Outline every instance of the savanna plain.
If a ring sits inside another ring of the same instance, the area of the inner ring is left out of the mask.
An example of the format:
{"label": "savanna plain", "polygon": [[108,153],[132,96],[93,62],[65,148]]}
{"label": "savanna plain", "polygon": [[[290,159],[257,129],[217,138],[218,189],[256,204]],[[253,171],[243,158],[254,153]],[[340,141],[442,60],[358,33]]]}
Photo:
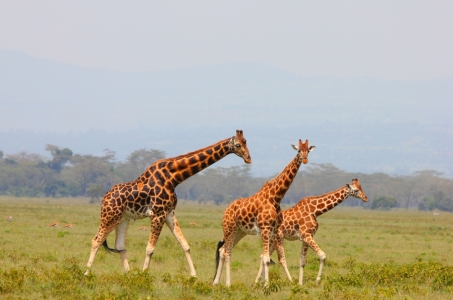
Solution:
{"label": "savanna plain", "polygon": [[[303,286],[297,284],[301,243],[285,241],[285,251],[289,269],[295,282],[289,282],[278,263],[270,267],[270,285],[253,284],[259,268],[261,245],[259,236],[246,236],[232,251],[231,287],[224,287],[225,274],[222,275],[221,285],[213,286],[212,282],[215,271],[215,253],[217,242],[222,239],[221,219],[225,207],[186,201],[179,201],[176,212],[180,226],[191,247],[191,253],[197,272],[197,278],[190,277],[187,262],[179,245],[167,227],[163,228],[148,270],[142,271],[149,231],[149,218],[130,223],[127,240],[127,250],[131,271],[125,274],[118,254],[109,254],[103,249],[99,250],[89,276],[83,276],[90,251],[91,241],[99,227],[100,205],[88,203],[90,199],[18,198],[2,196],[0,200],[0,298],[7,299],[267,299],[453,299],[453,214],[401,210],[379,211],[339,206],[318,218],[319,226],[315,239],[327,256],[321,283],[315,284],[319,263],[317,255],[309,249]],[[114,246],[114,232],[108,238],[109,245]],[[46,226],[58,221],[58,227]],[[62,228],[66,224],[72,224],[72,228]],[[137,229],[147,225],[147,231]],[[276,252],[271,258],[277,262]]]}

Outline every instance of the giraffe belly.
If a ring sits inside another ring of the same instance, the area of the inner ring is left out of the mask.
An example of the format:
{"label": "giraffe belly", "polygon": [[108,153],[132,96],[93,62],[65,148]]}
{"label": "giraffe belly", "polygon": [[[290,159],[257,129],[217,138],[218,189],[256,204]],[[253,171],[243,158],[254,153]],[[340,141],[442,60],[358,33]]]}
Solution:
{"label": "giraffe belly", "polygon": [[153,213],[149,206],[144,206],[139,209],[135,210],[128,207],[127,208],[125,214],[126,217],[134,220],[141,219],[152,216],[153,214]]}
{"label": "giraffe belly", "polygon": [[242,231],[248,235],[259,235],[261,231],[260,229],[256,223],[251,223],[253,224],[248,224],[240,227]]}
{"label": "giraffe belly", "polygon": [[299,240],[300,239],[300,235],[297,233],[298,234],[290,235],[285,235],[285,239],[291,241]]}

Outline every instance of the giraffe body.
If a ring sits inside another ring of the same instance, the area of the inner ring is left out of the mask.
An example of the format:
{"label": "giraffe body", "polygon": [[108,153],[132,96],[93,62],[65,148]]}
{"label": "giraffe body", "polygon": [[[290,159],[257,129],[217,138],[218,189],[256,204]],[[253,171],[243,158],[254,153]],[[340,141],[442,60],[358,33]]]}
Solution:
{"label": "giraffe body", "polygon": [[[282,211],[282,222],[279,227],[277,233],[272,242],[270,253],[271,255],[275,249],[277,251],[279,263],[281,264],[289,280],[293,281],[287,267],[283,246],[284,239],[291,241],[298,240],[302,241],[302,247],[300,259],[299,284],[302,285],[303,281],[303,273],[306,260],[306,254],[309,248],[313,249],[318,255],[320,259],[320,265],[317,278],[315,283],[319,284],[326,255],[317,244],[313,238],[318,228],[318,223],[316,218],[341,203],[350,196],[361,199],[365,202],[369,201],[366,195],[363,191],[358,179],[353,179],[351,183],[331,192],[318,196],[307,197],[300,200],[294,207]],[[260,268],[256,281],[258,281],[261,275],[263,270],[260,265]]]}
{"label": "giraffe body", "polygon": [[308,162],[308,153],[316,147],[308,147],[308,141],[302,143],[299,139],[299,147],[293,146],[298,152],[296,156],[277,177],[265,183],[258,193],[248,198],[241,198],[234,201],[226,208],[223,217],[222,224],[224,235],[224,240],[218,244],[216,253],[217,263],[217,269],[213,284],[219,284],[224,263],[226,266],[226,286],[231,285],[230,272],[231,253],[233,248],[241,239],[247,235],[260,235],[263,246],[263,253],[261,257],[261,266],[264,267],[264,278],[267,283],[268,279],[268,269],[270,262],[269,248],[271,240],[276,233],[278,227],[281,222],[281,214],[280,203],[296,175],[301,164]]}
{"label": "giraffe body", "polygon": [[[165,222],[180,244],[186,256],[189,266],[191,276],[196,276],[196,274],[190,254],[190,248],[178,224],[174,211],[177,204],[177,197],[175,191],[176,186],[191,176],[213,164],[227,155],[233,153],[244,159],[245,163],[251,163],[251,159],[242,130],[237,130],[236,135],[212,145],[180,156],[158,160],[154,163],[139,177],[134,181],[115,185],[103,197],[101,207],[101,223],[97,233],[93,239],[91,251],[85,275],[89,274],[94,258],[101,244],[109,251],[119,253],[125,270],[129,271],[129,265],[126,256],[125,245],[128,226],[130,221],[149,217],[151,221],[150,232],[143,270],[148,268],[158,238]],[[115,245],[114,250],[108,247],[106,238],[114,229],[116,233]]]}

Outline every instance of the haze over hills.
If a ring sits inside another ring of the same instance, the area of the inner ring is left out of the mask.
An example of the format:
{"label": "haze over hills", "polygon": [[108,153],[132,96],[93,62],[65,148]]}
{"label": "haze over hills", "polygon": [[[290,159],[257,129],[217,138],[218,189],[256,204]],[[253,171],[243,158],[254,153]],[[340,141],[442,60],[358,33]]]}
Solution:
{"label": "haze over hills", "polygon": [[[179,155],[208,145],[233,135],[236,129],[243,129],[253,158],[252,173],[258,176],[270,176],[280,172],[295,154],[289,145],[305,138],[318,148],[310,155],[310,163],[330,163],[345,171],[366,173],[382,172],[404,176],[420,170],[436,170],[449,177],[453,176],[453,122],[451,117],[453,94],[453,77],[421,82],[384,81],[371,78],[342,79],[338,78],[306,78],[268,66],[257,64],[226,64],[169,71],[127,73],[77,67],[36,58],[15,52],[0,50],[0,149],[6,155],[24,151],[48,156],[44,145],[51,144],[68,148],[79,154],[103,155],[104,148],[116,151],[118,160],[124,160],[132,151],[144,148],[164,150],[168,156]],[[231,156],[215,166],[227,166],[244,164],[236,157]]]}

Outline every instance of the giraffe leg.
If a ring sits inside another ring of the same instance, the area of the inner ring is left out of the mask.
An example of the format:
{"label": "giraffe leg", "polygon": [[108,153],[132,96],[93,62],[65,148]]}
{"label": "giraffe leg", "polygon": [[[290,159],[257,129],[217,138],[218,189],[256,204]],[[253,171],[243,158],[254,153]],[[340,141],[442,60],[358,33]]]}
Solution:
{"label": "giraffe leg", "polygon": [[[287,267],[286,258],[285,256],[283,244],[284,240],[282,237],[276,237],[274,242],[278,257],[278,260],[280,264],[283,268],[288,279],[292,282],[292,278]],[[273,251],[272,246],[270,254],[271,252],[271,255]]]}
{"label": "giraffe leg", "polygon": [[261,257],[261,262],[264,269],[264,278],[265,284],[267,287],[269,280],[269,273],[270,257],[269,253],[270,243],[270,237],[271,233],[270,229],[266,228],[263,228],[261,232],[261,236],[263,248],[263,253]]}
{"label": "giraffe leg", "polygon": [[143,269],[143,271],[149,268],[150,261],[152,256],[154,252],[154,249],[163,226],[166,216],[164,215],[153,215],[149,218],[151,219],[151,223],[150,234],[148,244],[146,250],[146,255],[144,264]]}
{"label": "giraffe leg", "polygon": [[300,264],[299,281],[299,285],[302,285],[303,283],[304,269],[306,262],[306,255],[308,250],[308,246],[303,240],[302,242],[302,246],[300,260]]}
{"label": "giraffe leg", "polygon": [[[222,271],[224,263],[225,263],[224,246],[222,246],[221,242],[219,242],[217,250],[216,257],[218,254],[218,263],[216,273],[214,279],[213,285],[215,285],[219,284]],[[224,240],[223,243],[224,245]]]}
{"label": "giraffe leg", "polygon": [[116,232],[115,249],[120,250],[120,257],[122,261],[124,269],[127,273],[130,270],[128,262],[126,255],[126,250],[125,245],[126,241],[127,231],[130,220],[127,218],[123,218],[115,230]]}
{"label": "giraffe leg", "polygon": [[[108,220],[112,223],[106,222],[109,226],[105,226],[105,223],[101,223],[101,224],[96,235],[95,236],[92,240],[92,245],[89,259],[87,263],[87,269],[85,273],[83,274],[87,275],[90,273],[92,264],[93,264],[94,259],[100,247],[104,242],[109,234],[113,231],[117,225],[119,221],[120,220]],[[102,220],[102,215],[101,218]]]}
{"label": "giraffe leg", "polygon": [[316,280],[316,284],[319,284],[321,279],[321,276],[324,264],[326,257],[325,253],[321,250],[314,240],[312,236],[310,235],[311,236],[307,236],[304,238],[304,242],[309,245],[309,247],[313,249],[318,255],[320,259],[320,265],[317,278]]}
{"label": "giraffe leg", "polygon": [[190,253],[190,247],[183,235],[183,234],[179,226],[179,225],[173,209],[167,216],[166,219],[166,223],[181,246],[186,256],[187,261],[189,265],[190,273],[191,277],[196,277],[196,273]]}
{"label": "giraffe leg", "polygon": [[260,257],[260,263],[259,270],[257,276],[255,280],[255,283],[258,283],[260,279],[260,278],[264,277],[263,269],[262,258],[262,254]]}
{"label": "giraffe leg", "polygon": [[[221,274],[222,272],[223,266],[225,263],[226,269],[225,267],[226,277],[226,286],[231,286],[231,273],[230,269],[231,259],[231,254],[232,250],[237,243],[247,234],[240,230],[235,232],[230,232],[226,234],[224,239],[225,243],[219,250],[220,259],[219,262],[215,278],[213,284],[216,285],[220,283]],[[235,236],[233,241],[232,236]]]}
{"label": "giraffe leg", "polygon": [[[255,284],[256,282],[257,284],[260,279],[265,280],[264,275],[264,266],[262,262],[263,257],[263,253],[260,257],[260,265],[259,270],[257,276],[255,280]],[[270,251],[269,249],[270,256],[271,256],[275,249],[274,244],[275,243],[271,243],[270,246]]]}

